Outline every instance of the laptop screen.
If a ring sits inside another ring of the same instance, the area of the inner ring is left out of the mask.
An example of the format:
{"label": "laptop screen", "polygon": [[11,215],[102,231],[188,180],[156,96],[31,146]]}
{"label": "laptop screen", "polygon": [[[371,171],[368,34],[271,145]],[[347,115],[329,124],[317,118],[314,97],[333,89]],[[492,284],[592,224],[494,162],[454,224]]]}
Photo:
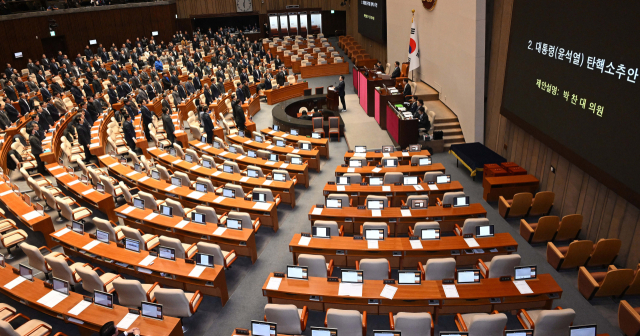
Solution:
{"label": "laptop screen", "polygon": [[432,162],[431,157],[428,157],[424,158],[420,158],[418,164],[420,166],[427,166],[432,164]]}
{"label": "laptop screen", "polygon": [[533,330],[529,329],[523,329],[521,330],[506,330],[505,332],[505,336],[533,336]]}
{"label": "laptop screen", "polygon": [[255,202],[266,202],[266,195],[265,193],[253,192],[252,196],[252,200]]}
{"label": "laptop screen", "polygon": [[349,163],[349,167],[354,167],[358,168],[362,166],[362,162],[359,160],[350,160]]}
{"label": "laptop screen", "polygon": [[485,225],[481,226],[477,226],[476,229],[476,238],[489,237],[493,237],[494,235],[494,225]]}
{"label": "laptop screen", "polygon": [[261,321],[251,321],[251,332],[253,336],[273,336],[277,335],[277,331],[276,323],[265,322]]}
{"label": "laptop screen", "polygon": [[338,209],[342,208],[342,199],[338,199],[328,198],[326,201],[326,207],[329,208],[333,208]]}
{"label": "laptop screen", "polygon": [[32,281],[34,280],[33,275],[33,270],[31,267],[21,264],[19,264],[19,272],[20,276],[28,280]]}
{"label": "laptop screen", "polygon": [[108,308],[113,308],[113,294],[111,294],[101,291],[96,291],[98,290],[94,291],[94,303],[101,306]]}
{"label": "laptop screen", "polygon": [[597,326],[595,325],[584,325],[580,326],[571,326],[570,329],[570,336],[596,336],[597,332]]}
{"label": "laptop screen", "polygon": [[203,167],[207,168],[211,168],[213,166],[211,161],[209,160],[202,160],[202,163]]}
{"label": "laptop screen", "polygon": [[443,331],[438,335],[443,336],[469,336],[469,334],[468,332],[450,331],[452,332],[447,331]]}
{"label": "laptop screen", "polygon": [[436,183],[439,184],[451,183],[451,179],[450,175],[438,175],[436,178]]}
{"label": "laptop screen", "polygon": [[326,227],[318,227],[314,226],[313,228],[312,226],[312,235],[313,237],[322,238],[330,238],[330,228]]}
{"label": "laptop screen", "polygon": [[140,253],[140,242],[137,240],[126,238],[124,238],[124,243],[125,249],[136,252]]}
{"label": "laptop screen", "polygon": [[179,186],[178,187],[182,186],[182,183],[181,178],[177,177],[171,177],[171,184],[175,186]]}
{"label": "laptop screen", "polygon": [[314,132],[313,134],[312,132],[312,138],[315,139],[321,139],[321,137],[320,133],[318,133]]}
{"label": "laptop screen", "polygon": [[384,201],[382,200],[368,200],[367,203],[367,209],[373,210],[377,210],[385,208],[384,207]]}
{"label": "laptop screen", "polygon": [[311,144],[307,143],[301,143],[301,149],[304,150],[311,150]]}
{"label": "laptop screen", "polygon": [[284,182],[286,181],[286,175],[282,173],[277,173],[273,172],[273,178],[275,181]]}
{"label": "laptop screen", "polygon": [[420,284],[421,282],[421,272],[419,271],[407,270],[399,270],[398,272],[399,276],[398,280],[398,284]]}
{"label": "laptop screen", "polygon": [[54,277],[53,276],[52,284],[52,288],[56,291],[66,295],[69,295],[69,284],[67,281]]}
{"label": "laptop screen", "polygon": [[458,197],[454,198],[453,202],[453,206],[455,207],[459,207],[468,206],[469,204],[469,196],[465,196],[461,197]]}
{"label": "laptop screen", "polygon": [[84,234],[84,224],[80,222],[76,221],[72,221],[72,231],[73,231],[79,234]]}
{"label": "laptop screen", "polygon": [[274,161],[274,162],[279,160],[278,155],[276,154],[269,154],[268,162],[269,161]]}
{"label": "laptop screen", "polygon": [[381,177],[369,177],[369,185],[374,186],[382,186],[383,184],[383,178]]}
{"label": "laptop screen", "polygon": [[193,163],[193,159],[192,155],[189,154],[185,154],[185,161],[189,163]]}
{"label": "laptop screen", "polygon": [[279,130],[279,125],[272,125],[272,129],[275,131],[279,131],[280,129]]}
{"label": "laptop screen", "polygon": [[418,183],[418,177],[416,176],[404,176],[403,179],[403,184],[406,185],[417,185]]}
{"label": "laptop screen", "polygon": [[337,176],[336,179],[336,184],[339,185],[349,185],[350,183],[350,177],[342,176]]}
{"label": "laptop screen", "polygon": [[409,150],[410,152],[414,152],[421,151],[421,145],[417,144],[411,144],[413,145],[409,145]]}
{"label": "laptop screen", "polygon": [[458,270],[457,273],[457,281],[459,284],[468,283],[479,283],[480,281],[480,272],[477,268],[472,270]]}
{"label": "laptop screen", "polygon": [[160,178],[160,175],[158,171],[156,170],[152,170],[152,175],[151,177],[157,180],[161,179]]}
{"label": "laptop screen", "polygon": [[143,210],[145,209],[145,203],[143,199],[137,198],[133,198],[133,203],[134,207],[136,207]]}
{"label": "laptop screen", "polygon": [[160,213],[165,216],[172,217],[172,214],[173,208],[169,206],[161,205],[160,206]]}
{"label": "laptop screen", "polygon": [[338,330],[333,328],[313,327],[311,327],[311,336],[338,336]]}
{"label": "laptop screen", "polygon": [[207,185],[205,184],[196,182],[195,187],[195,189],[196,191],[206,193],[207,191]]}
{"label": "laptop screen", "polygon": [[206,221],[205,214],[194,212],[192,212],[191,215],[192,215],[191,217],[193,222],[199,224],[206,224]]}
{"label": "laptop screen", "polygon": [[394,331],[378,330],[374,330],[373,332],[373,336],[401,336],[401,331]]}
{"label": "laptop screen", "polygon": [[522,280],[535,279],[537,276],[537,266],[516,266],[514,269],[515,276],[515,280]]}
{"label": "laptop screen", "polygon": [[302,164],[302,159],[299,157],[291,157],[291,164],[300,165]]}
{"label": "laptop screen", "polygon": [[152,303],[144,301],[142,302],[141,303],[141,315],[144,317],[156,319],[161,320],[163,319],[162,305],[160,304]]}
{"label": "laptop screen", "polygon": [[223,172],[228,173],[233,173],[234,169],[233,166],[224,164],[223,167]]}
{"label": "laptop screen", "polygon": [[109,244],[109,233],[105,231],[97,229],[96,232],[96,239],[101,242]]}
{"label": "laptop screen", "polygon": [[426,209],[428,206],[428,201],[425,199],[412,199],[411,202],[410,207],[413,209]]}
{"label": "laptop screen", "polygon": [[349,283],[363,283],[363,271],[359,270],[347,269],[343,269],[341,274],[342,278],[341,277],[342,282]]}
{"label": "laptop screen", "polygon": [[256,158],[257,156],[256,152],[252,150],[249,150],[247,153],[248,156],[252,158]]}
{"label": "laptop screen", "polygon": [[247,173],[248,177],[256,178],[259,177],[259,172],[257,170],[253,169],[247,169]]}
{"label": "laptop screen", "polygon": [[366,230],[365,231],[365,239],[368,240],[384,240],[384,230],[382,229],[368,229]]}
{"label": "laptop screen", "polygon": [[288,267],[287,265],[287,278],[308,280],[308,267],[304,266],[293,266],[289,265]]}
{"label": "laptop screen", "polygon": [[231,198],[235,198],[235,190],[227,188],[223,188],[222,193],[224,197]]}
{"label": "laptop screen", "polygon": [[174,261],[175,261],[175,249],[163,246],[159,246],[158,249],[158,257],[169,260]]}
{"label": "laptop screen", "polygon": [[385,153],[390,153],[395,151],[395,147],[394,146],[386,145],[387,146],[382,146],[382,152]]}
{"label": "laptop screen", "polygon": [[276,142],[276,146],[281,147],[285,147],[286,145],[286,143],[285,142],[281,140],[277,140]]}
{"label": "laptop screen", "polygon": [[424,240],[436,240],[440,239],[440,229],[422,229],[421,232],[421,239]]}
{"label": "laptop screen", "polygon": [[258,135],[255,135],[254,137],[254,141],[261,143],[263,142],[263,137]]}
{"label": "laptop screen", "polygon": [[226,221],[226,224],[227,228],[239,230],[243,229],[242,228],[242,220],[238,219],[229,219],[229,217]]}
{"label": "laptop screen", "polygon": [[96,186],[96,190],[99,192],[104,192],[104,184],[102,183],[97,183]]}
{"label": "laptop screen", "polygon": [[212,255],[201,253],[196,253],[195,257],[196,265],[208,267],[214,267],[214,256]]}
{"label": "laptop screen", "polygon": [[396,159],[386,159],[388,160],[384,160],[384,167],[397,167],[398,165],[398,160]]}
{"label": "laptop screen", "polygon": [[299,131],[296,129],[290,129],[291,136],[292,135],[297,136],[299,135]]}
{"label": "laptop screen", "polygon": [[366,150],[367,152],[366,146],[355,146],[355,153],[366,153]]}

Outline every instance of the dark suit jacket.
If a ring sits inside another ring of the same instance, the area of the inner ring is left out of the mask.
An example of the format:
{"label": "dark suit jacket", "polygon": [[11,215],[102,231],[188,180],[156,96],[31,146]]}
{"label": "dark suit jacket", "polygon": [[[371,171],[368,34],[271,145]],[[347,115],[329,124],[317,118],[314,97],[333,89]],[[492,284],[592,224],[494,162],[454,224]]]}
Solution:
{"label": "dark suit jacket", "polygon": [[20,99],[19,101],[19,105],[21,109],[21,114],[24,115],[31,111],[31,107],[26,99]]}
{"label": "dark suit jacket", "polygon": [[392,73],[391,76],[391,78],[395,78],[400,76],[401,72],[400,73],[400,68],[398,67],[396,67]]}
{"label": "dark suit jacket", "polygon": [[203,127],[205,132],[208,133],[213,132],[214,128],[215,128],[213,124],[212,120],[208,112],[204,112],[202,116]]}
{"label": "dark suit jacket", "polygon": [[19,113],[12,104],[9,103],[5,105],[5,111],[11,122],[14,122],[19,119],[20,115]]}
{"label": "dark suit jacket", "polygon": [[405,96],[410,95],[412,94],[410,85],[407,82],[407,85],[405,85],[403,93]]}
{"label": "dark suit jacket", "polygon": [[345,85],[344,81],[340,81],[338,85],[336,89],[336,90],[339,95],[339,96],[344,97],[345,95]]}
{"label": "dark suit jacket", "polygon": [[44,99],[48,99],[51,98],[51,93],[45,88],[40,88],[40,92],[42,96]]}
{"label": "dark suit jacket", "polygon": [[31,152],[34,156],[38,156],[43,153],[42,146],[42,142],[38,137],[34,135],[30,135],[29,139],[29,143],[31,147]]}

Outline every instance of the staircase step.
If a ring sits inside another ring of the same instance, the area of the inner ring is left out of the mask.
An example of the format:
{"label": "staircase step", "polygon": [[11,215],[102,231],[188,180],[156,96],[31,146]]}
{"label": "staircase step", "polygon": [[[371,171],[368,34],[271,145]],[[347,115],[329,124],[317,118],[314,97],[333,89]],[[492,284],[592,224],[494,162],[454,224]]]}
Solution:
{"label": "staircase step", "polygon": [[461,128],[452,128],[450,129],[442,129],[444,137],[445,136],[463,135],[462,130]]}
{"label": "staircase step", "polygon": [[443,136],[443,138],[445,142],[445,144],[449,143],[464,142],[464,136],[462,135],[446,135],[448,136]]}
{"label": "staircase step", "polygon": [[437,123],[438,122],[434,123],[434,129],[441,130],[455,128],[460,128],[460,126],[459,122],[438,123]]}
{"label": "staircase step", "polygon": [[453,117],[449,118],[436,118],[434,122],[434,124],[445,123],[449,123],[453,122],[457,123],[459,122],[457,117]]}

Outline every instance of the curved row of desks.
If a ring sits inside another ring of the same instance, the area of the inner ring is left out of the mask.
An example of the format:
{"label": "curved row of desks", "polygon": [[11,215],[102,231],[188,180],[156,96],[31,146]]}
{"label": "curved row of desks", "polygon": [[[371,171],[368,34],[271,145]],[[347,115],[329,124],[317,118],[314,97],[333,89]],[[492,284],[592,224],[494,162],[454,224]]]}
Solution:
{"label": "curved row of desks", "polygon": [[436,205],[436,198],[441,198],[447,192],[454,192],[463,191],[463,187],[459,181],[452,181],[451,183],[441,184],[436,184],[420,183],[416,185],[398,185],[392,184],[380,186],[363,185],[359,184],[341,185],[332,184],[327,183],[323,189],[323,193],[326,199],[329,194],[340,193],[349,195],[352,202],[352,206],[361,205],[365,205],[366,197],[370,195],[381,196],[386,196],[391,202],[392,206],[397,207],[402,206],[402,201],[406,201],[407,197],[415,194],[424,195],[428,195],[429,199],[429,206]]}
{"label": "curved row of desks", "polygon": [[256,150],[266,150],[279,155],[296,154],[302,157],[302,159],[308,161],[310,168],[320,172],[320,167],[319,150],[315,149],[309,150],[303,150],[287,146],[288,147],[280,147],[267,143],[262,142],[262,143],[254,141],[251,138],[241,137],[235,134],[227,136],[229,142],[240,145],[246,148],[250,148]]}

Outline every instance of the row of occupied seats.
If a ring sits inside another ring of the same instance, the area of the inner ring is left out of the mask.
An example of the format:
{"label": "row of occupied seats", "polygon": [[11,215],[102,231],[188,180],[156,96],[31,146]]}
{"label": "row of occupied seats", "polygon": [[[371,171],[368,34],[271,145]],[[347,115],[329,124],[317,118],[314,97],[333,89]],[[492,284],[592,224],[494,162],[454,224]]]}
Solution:
{"label": "row of occupied seats", "polygon": [[[575,310],[558,308],[551,310],[534,310],[528,311],[521,309],[516,316],[524,329],[533,329],[533,336],[563,335],[567,334],[575,316]],[[308,309],[305,305],[301,310],[292,304],[269,304],[264,307],[264,321],[277,323],[277,330],[279,334],[300,335],[306,330],[308,317]],[[471,335],[494,336],[502,336],[506,327],[508,318],[506,314],[495,311],[490,314],[486,313],[457,314],[455,320],[458,331],[467,332]],[[363,336],[367,334],[367,313],[354,310],[344,310],[331,308],[326,311],[324,326],[337,329],[339,334],[353,336]],[[428,312],[420,313],[412,313],[400,312],[395,315],[390,311],[389,316],[390,329],[402,331],[402,336],[434,336],[434,323],[432,315]]]}
{"label": "row of occupied seats", "polygon": [[535,197],[530,193],[519,193],[514,195],[513,199],[507,200],[501,196],[499,198],[499,213],[503,218],[514,217],[523,217],[548,215],[552,208],[555,196],[555,193],[548,191],[543,191],[536,193]]}

